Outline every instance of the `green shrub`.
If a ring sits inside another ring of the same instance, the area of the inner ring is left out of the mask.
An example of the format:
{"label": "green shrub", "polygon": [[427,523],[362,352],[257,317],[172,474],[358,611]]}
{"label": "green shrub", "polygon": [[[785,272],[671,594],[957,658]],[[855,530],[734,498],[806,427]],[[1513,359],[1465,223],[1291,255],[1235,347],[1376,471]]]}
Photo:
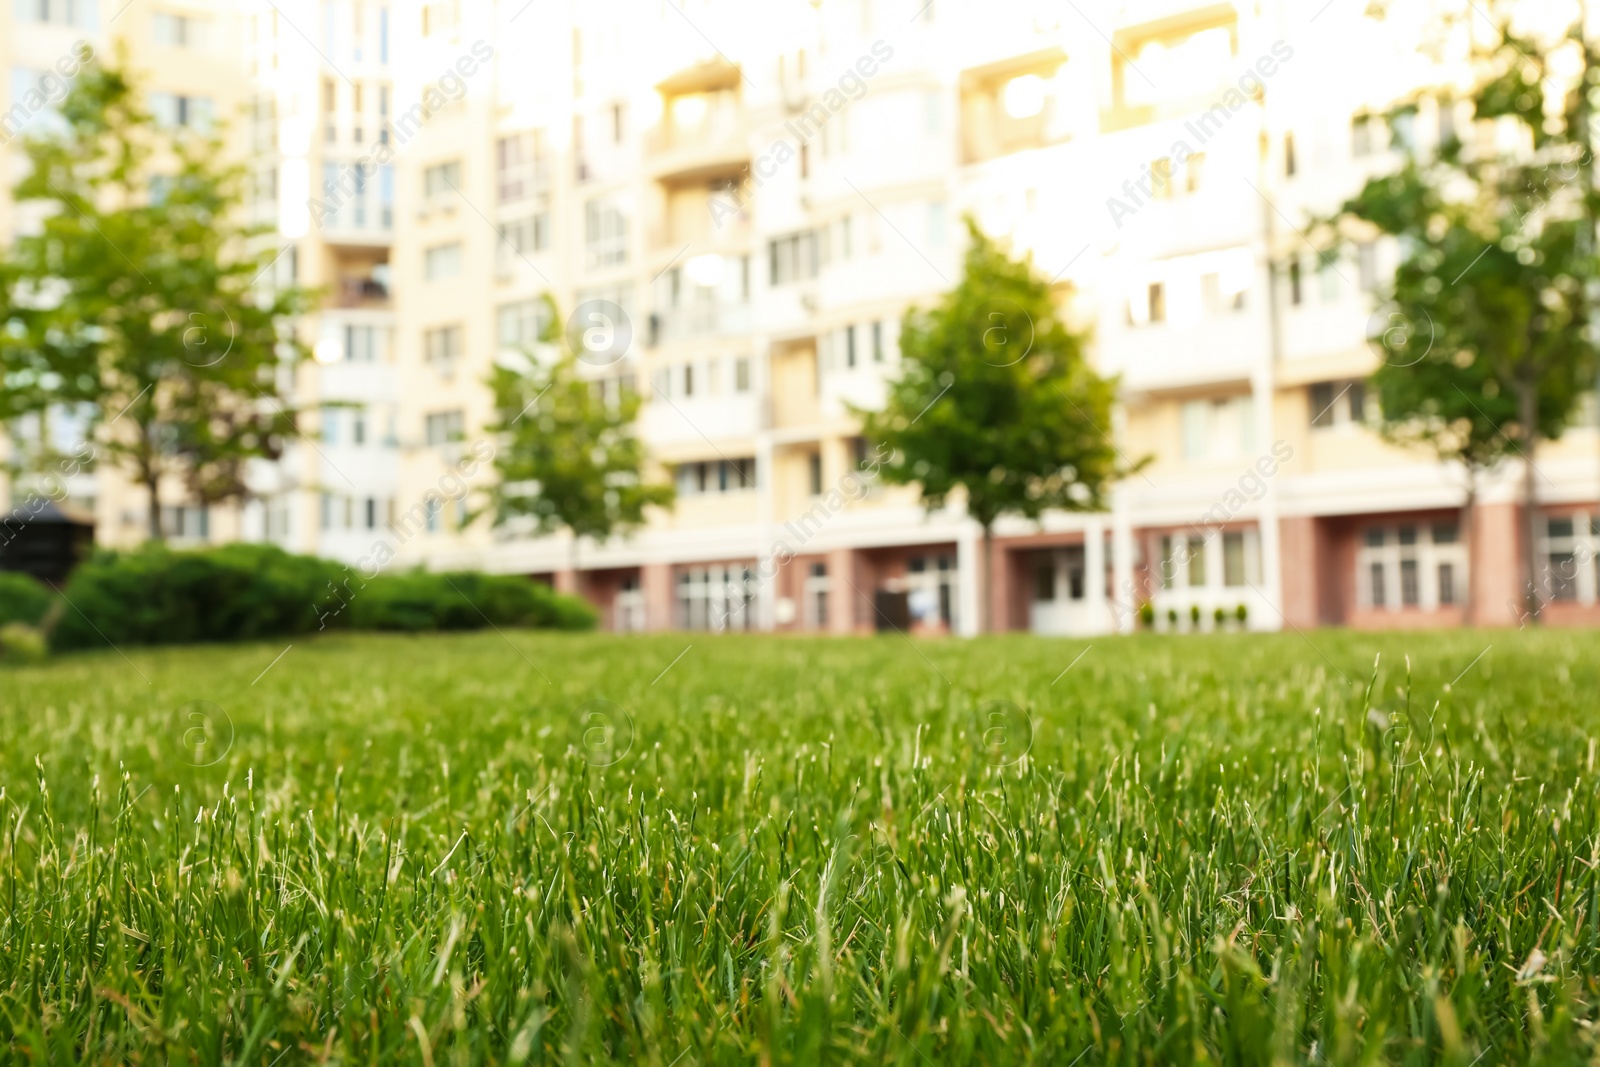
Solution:
{"label": "green shrub", "polygon": [[363,580],[358,573],[337,562],[290,554],[274,546],[238,543],[200,551],[177,551],[154,545],[132,552],[99,554],[76,570],[65,592],[76,607],[63,616],[50,642],[56,649],[240,640],[314,632],[326,629],[366,629],[415,631],[483,628],[487,625],[573,629],[593,628],[596,614],[587,605],[524,578],[463,573],[447,575],[417,571]]}
{"label": "green shrub", "polygon": [[1237,621],[1241,627],[1247,622],[1248,616],[1248,609],[1246,604],[1241,603],[1236,606],[1234,614]]}
{"label": "green shrub", "polygon": [[1223,626],[1227,617],[1227,613],[1224,608],[1219,605],[1214,609],[1213,616],[1213,620],[1216,628],[1220,630]]}
{"label": "green shrub", "polygon": [[50,606],[54,595],[45,585],[30,576],[16,572],[0,572],[0,624],[15,622],[36,626],[42,621]]}
{"label": "green shrub", "polygon": [[348,625],[353,629],[414,631],[479,629],[487,625],[578,630],[594,628],[597,615],[586,602],[557,594],[543,585],[520,577],[466,572],[438,573],[415,571],[398,575],[380,576],[364,585],[354,581]]}
{"label": "green shrub", "polygon": [[1147,601],[1140,604],[1138,610],[1138,617],[1142,625],[1147,628],[1153,628],[1155,619],[1155,611],[1152,604]]}
{"label": "green shrub", "polygon": [[1167,612],[1167,618],[1170,628],[1175,630],[1178,623],[1179,615],[1176,608],[1169,608]]}
{"label": "green shrub", "polygon": [[1193,604],[1190,608],[1189,614],[1191,623],[1193,627],[1198,628],[1201,617],[1201,610],[1198,604]]}
{"label": "green shrub", "polygon": [[47,647],[44,637],[35,627],[21,622],[8,622],[0,626],[0,662],[11,663],[38,663],[46,657]]}

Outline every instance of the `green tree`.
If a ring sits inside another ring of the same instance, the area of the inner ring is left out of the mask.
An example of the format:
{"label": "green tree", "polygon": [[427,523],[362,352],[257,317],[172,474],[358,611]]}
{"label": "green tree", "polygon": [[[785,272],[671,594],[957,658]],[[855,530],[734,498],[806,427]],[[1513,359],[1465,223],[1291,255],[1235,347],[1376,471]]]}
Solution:
{"label": "green tree", "polygon": [[[1526,588],[1531,612],[1536,615],[1538,522],[1535,456],[1539,441],[1559,438],[1578,413],[1581,396],[1594,382],[1597,351],[1588,286],[1595,273],[1594,212],[1588,96],[1600,86],[1594,55],[1577,26],[1557,41],[1518,37],[1503,23],[1496,38],[1474,56],[1479,78],[1471,100],[1475,123],[1498,126],[1500,138],[1452,139],[1423,154],[1397,136],[1403,159],[1396,172],[1374,178],[1330,221],[1347,235],[1397,237],[1401,260],[1374,322],[1373,337],[1384,361],[1371,378],[1384,435],[1399,443],[1423,446],[1467,472],[1462,523],[1472,552],[1472,522],[1479,476],[1514,458],[1521,458]],[[1398,104],[1390,120],[1402,131],[1414,115],[1416,100]],[[1564,80],[1556,70],[1577,71]]]}
{"label": "green tree", "polygon": [[44,218],[39,231],[20,237],[0,262],[0,317],[8,340],[0,349],[0,418],[13,426],[18,416],[64,406],[87,411],[98,462],[125,468],[148,495],[150,538],[160,539],[159,500],[163,479],[181,478],[193,500],[208,504],[245,496],[249,460],[277,458],[295,419],[278,398],[279,364],[300,354],[288,321],[308,305],[308,293],[292,286],[267,294],[257,284],[270,254],[250,251],[262,230],[242,222],[243,169],[225,164],[221,136],[201,128],[164,129],[143,109],[137,85],[124,67],[86,61],[60,108],[61,122],[25,139],[27,166],[14,198]]}
{"label": "green tree", "polygon": [[489,379],[499,420],[488,428],[500,441],[494,461],[499,481],[487,490],[497,526],[521,518],[532,519],[534,532],[544,534],[567,528],[572,534],[573,569],[578,569],[578,538],[587,537],[600,542],[643,525],[647,507],[671,508],[676,497],[673,486],[646,481],[646,448],[633,431],[642,400],[627,384],[608,397],[598,381],[581,376],[579,361],[559,332],[553,300],[544,297],[551,324],[542,340],[555,346],[554,358],[526,351],[517,367],[497,363]]}
{"label": "green tree", "polygon": [[881,411],[858,411],[866,437],[893,452],[880,471],[886,482],[918,485],[926,507],[938,508],[958,491],[983,533],[979,629],[989,631],[993,525],[1005,513],[1037,519],[1047,510],[1103,510],[1109,485],[1128,471],[1108,435],[1116,383],[1096,374],[1084,357],[1085,338],[1060,322],[1048,283],[1035,274],[1031,263],[1012,260],[968,219],[969,241],[962,280],[931,309],[912,309],[903,320],[901,339],[902,368]]}

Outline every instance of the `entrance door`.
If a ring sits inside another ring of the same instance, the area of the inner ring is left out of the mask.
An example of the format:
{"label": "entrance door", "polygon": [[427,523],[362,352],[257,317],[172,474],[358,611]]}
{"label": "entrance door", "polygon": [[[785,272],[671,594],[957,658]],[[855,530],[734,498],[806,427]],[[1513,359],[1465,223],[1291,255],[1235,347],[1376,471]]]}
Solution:
{"label": "entrance door", "polygon": [[1033,559],[1030,628],[1035,634],[1062,635],[1088,632],[1089,617],[1086,590],[1085,552],[1082,544],[1033,553]]}

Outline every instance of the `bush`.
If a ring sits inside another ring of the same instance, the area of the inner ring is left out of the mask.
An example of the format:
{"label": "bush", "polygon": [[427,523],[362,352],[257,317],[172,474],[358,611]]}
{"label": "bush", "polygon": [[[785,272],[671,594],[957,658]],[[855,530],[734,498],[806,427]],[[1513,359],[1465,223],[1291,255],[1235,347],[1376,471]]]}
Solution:
{"label": "bush", "polygon": [[76,608],[63,615],[50,643],[61,650],[91,647],[243,640],[335,629],[401,630],[476,629],[489,625],[581,629],[593,627],[596,615],[587,605],[521,577],[414,572],[379,576],[365,583],[357,573],[334,561],[290,554],[270,545],[232,544],[213,549],[179,552],[157,545],[126,553],[101,553],[78,568],[66,591]]}
{"label": "bush", "polygon": [[1246,604],[1241,603],[1236,606],[1234,614],[1238,624],[1242,627],[1246,624],[1248,617],[1248,609]]}
{"label": "bush", "polygon": [[0,626],[0,662],[11,663],[34,663],[42,661],[46,655],[47,647],[43,635],[33,626],[19,622],[8,622]]}
{"label": "bush", "polygon": [[1179,616],[1176,608],[1169,608],[1167,612],[1167,618],[1170,628],[1176,630],[1178,622]]}
{"label": "bush", "polygon": [[1219,631],[1224,625],[1227,617],[1227,613],[1224,608],[1219,605],[1214,609],[1213,616],[1214,625]]}
{"label": "bush", "polygon": [[1198,629],[1201,618],[1201,610],[1198,603],[1190,606],[1190,620],[1193,628]]}
{"label": "bush", "polygon": [[380,576],[363,586],[355,582],[348,626],[355,629],[412,631],[480,629],[487,625],[577,630],[593,628],[597,615],[586,602],[557,594],[544,585],[518,577],[465,572],[444,574],[417,571],[393,576]]}
{"label": "bush", "polygon": [[50,608],[54,595],[46,586],[28,575],[16,572],[0,572],[0,624],[18,622],[33,626],[39,625]]}
{"label": "bush", "polygon": [[1155,611],[1152,604],[1147,601],[1140,604],[1138,610],[1138,617],[1141,623],[1145,628],[1150,629],[1154,627],[1155,615]]}

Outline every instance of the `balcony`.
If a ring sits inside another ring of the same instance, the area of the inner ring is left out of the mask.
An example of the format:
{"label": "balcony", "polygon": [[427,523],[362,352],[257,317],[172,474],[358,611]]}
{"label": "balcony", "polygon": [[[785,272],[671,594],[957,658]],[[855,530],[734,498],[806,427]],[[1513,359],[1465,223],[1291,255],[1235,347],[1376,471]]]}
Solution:
{"label": "balcony", "polygon": [[739,181],[748,170],[751,154],[743,110],[736,87],[665,95],[661,125],[646,139],[647,171],[657,181],[673,186],[710,182],[717,179]]}
{"label": "balcony", "polygon": [[961,125],[963,161],[972,164],[1065,141],[1070,137],[1069,112],[1060,100],[1064,94],[1061,72],[1068,58],[1059,47],[1053,47],[962,72],[961,81]]}

